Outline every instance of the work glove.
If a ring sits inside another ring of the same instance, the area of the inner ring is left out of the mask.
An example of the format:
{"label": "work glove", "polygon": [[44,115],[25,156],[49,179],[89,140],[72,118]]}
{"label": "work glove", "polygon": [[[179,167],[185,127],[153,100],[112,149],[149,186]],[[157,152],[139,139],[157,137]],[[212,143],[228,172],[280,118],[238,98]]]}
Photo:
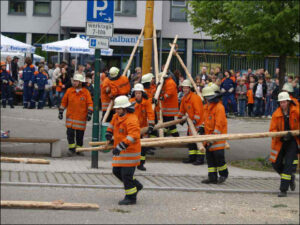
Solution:
{"label": "work glove", "polygon": [[113,136],[113,134],[109,131],[107,131],[105,135],[106,140],[111,141]]}
{"label": "work glove", "polygon": [[158,101],[156,98],[152,98],[152,104],[153,104],[157,105]]}
{"label": "work glove", "polygon": [[293,136],[291,132],[288,132],[285,136],[281,137],[281,141],[283,142],[287,142],[292,140]]}
{"label": "work glove", "polygon": [[5,79],[3,80],[2,81],[3,84],[7,84],[9,82]]}
{"label": "work glove", "polygon": [[64,110],[63,109],[59,109],[59,113],[58,117],[61,121],[63,118],[63,112]]}
{"label": "work glove", "polygon": [[129,146],[124,143],[125,142],[120,142],[116,147],[116,148],[113,149],[113,155],[119,155],[121,151],[126,149],[126,148]]}
{"label": "work glove", "polygon": [[226,91],[223,87],[221,90],[221,93],[225,93]]}
{"label": "work glove", "polygon": [[94,113],[90,110],[88,110],[87,119],[87,121],[90,121],[92,117],[92,113]]}
{"label": "work glove", "polygon": [[34,89],[37,90],[38,90],[38,85],[36,84],[34,84]]}
{"label": "work glove", "polygon": [[205,131],[204,126],[200,126],[198,130],[198,134],[200,135],[204,135],[205,133]]}
{"label": "work glove", "polygon": [[160,101],[164,101],[164,97],[162,96],[160,96],[159,99]]}
{"label": "work glove", "polygon": [[151,134],[153,132],[154,128],[154,124],[149,124],[148,131],[147,129],[147,134]]}
{"label": "work glove", "polygon": [[232,93],[234,90],[234,88],[231,88],[227,91],[230,93]]}
{"label": "work glove", "polygon": [[192,120],[192,121],[194,125],[198,122],[196,120]]}

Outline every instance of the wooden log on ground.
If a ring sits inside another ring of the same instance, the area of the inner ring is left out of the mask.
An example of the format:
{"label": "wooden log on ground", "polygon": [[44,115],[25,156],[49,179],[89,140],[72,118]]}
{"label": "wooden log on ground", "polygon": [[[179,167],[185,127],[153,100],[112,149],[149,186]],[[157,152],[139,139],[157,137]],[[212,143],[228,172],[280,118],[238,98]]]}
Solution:
{"label": "wooden log on ground", "polygon": [[60,200],[51,202],[28,201],[13,201],[1,200],[1,208],[21,208],[36,209],[34,208],[41,209],[69,209],[73,210],[88,209],[99,209],[99,205],[98,204],[84,203],[66,203]]}
{"label": "wooden log on ground", "polygon": [[[209,142],[224,140],[235,140],[248,139],[257,138],[276,137],[280,137],[285,135],[289,132],[294,136],[296,136],[300,134],[300,130],[294,130],[292,131],[271,132],[254,133],[234,134],[230,134],[212,135],[208,137],[207,135],[194,136],[190,136],[181,138],[180,137],[166,140],[155,140],[155,138],[152,139],[152,142],[142,142],[142,147],[152,147],[165,146],[172,145],[176,144],[181,145],[185,144],[201,142],[206,141],[211,141]],[[100,146],[100,147],[78,148],[76,150],[77,152],[86,151],[99,151],[107,149],[111,149],[114,147],[112,146]]]}
{"label": "wooden log on ground", "polygon": [[[192,121],[189,117],[187,117],[187,121],[192,134],[194,136],[201,136],[199,135],[198,134]],[[198,149],[202,152],[204,153],[205,152],[205,148],[201,142],[197,142],[196,144]]]}
{"label": "wooden log on ground", "polygon": [[6,157],[2,157],[0,158],[1,162],[18,163],[35,164],[50,164],[50,161],[48,160],[43,159],[27,158],[20,158]]}
{"label": "wooden log on ground", "polygon": [[[168,69],[172,58],[173,53],[175,49],[175,47],[178,37],[178,35],[176,35],[172,44],[172,46],[169,53],[164,69],[162,73],[162,76],[161,76],[159,85],[157,87],[154,98],[157,99],[158,99],[162,88],[164,83],[164,75],[166,75]],[[154,111],[155,107],[155,104],[152,104],[152,108]]]}

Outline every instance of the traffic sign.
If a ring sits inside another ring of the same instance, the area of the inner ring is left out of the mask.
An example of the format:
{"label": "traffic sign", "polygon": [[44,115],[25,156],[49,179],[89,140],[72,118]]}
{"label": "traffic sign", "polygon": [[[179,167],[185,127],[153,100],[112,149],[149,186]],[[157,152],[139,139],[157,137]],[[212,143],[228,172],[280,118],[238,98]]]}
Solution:
{"label": "traffic sign", "polygon": [[109,47],[109,39],[105,38],[90,38],[89,41],[89,46],[90,48],[101,49],[108,49]]}
{"label": "traffic sign", "polygon": [[113,23],[114,21],[114,0],[88,0],[87,5],[87,22],[96,22],[109,23]]}
{"label": "traffic sign", "polygon": [[87,22],[86,27],[86,34],[87,36],[104,37],[112,37],[113,35],[113,24],[102,23],[96,22]]}

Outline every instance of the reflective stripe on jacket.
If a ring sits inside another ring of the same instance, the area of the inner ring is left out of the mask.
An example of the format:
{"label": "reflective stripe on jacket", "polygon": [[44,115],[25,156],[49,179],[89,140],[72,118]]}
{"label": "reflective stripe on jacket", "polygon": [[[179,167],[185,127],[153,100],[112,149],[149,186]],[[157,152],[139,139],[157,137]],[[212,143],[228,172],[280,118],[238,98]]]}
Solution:
{"label": "reflective stripe on jacket", "polygon": [[160,94],[164,99],[162,102],[162,112],[163,116],[172,117],[176,116],[178,113],[178,101],[177,86],[172,77],[169,77],[164,80],[164,84]]}
{"label": "reflective stripe on jacket", "polygon": [[146,99],[142,98],[142,100],[139,104],[136,100],[136,98],[132,98],[131,97],[130,102],[135,102],[135,111],[134,113],[137,117],[139,121],[140,128],[147,127],[149,123],[150,124],[155,124],[155,115],[153,110],[152,109],[152,105],[149,99]]}
{"label": "reflective stripe on jacket", "polygon": [[[271,132],[275,132],[284,131],[284,116],[280,107],[278,107],[275,111],[272,116],[272,118],[269,131]],[[298,130],[300,129],[299,120],[299,108],[293,104],[291,103],[290,102],[289,115],[289,121],[290,129],[293,130]],[[281,137],[273,137],[272,140],[270,158],[269,158],[271,162],[275,163],[276,161],[282,146]],[[300,138],[295,136],[298,146],[299,150]]]}
{"label": "reflective stripe on jacket", "polygon": [[86,122],[88,111],[88,110],[93,111],[93,102],[89,91],[85,88],[83,88],[77,93],[75,88],[71,87],[73,88],[68,88],[62,100],[61,107],[67,109],[66,116],[66,126],[67,128],[71,128],[77,130],[85,130],[86,126]]}
{"label": "reflective stripe on jacket", "polygon": [[[211,103],[205,107],[207,111],[203,114],[205,114],[204,122],[205,132],[206,135],[217,134],[227,134],[227,121],[224,107],[222,103],[218,102],[219,103]],[[225,140],[221,141],[217,141],[213,142],[213,143],[209,149],[209,151],[213,151],[218,150],[225,149]]]}
{"label": "reflective stripe on jacket", "polygon": [[128,147],[124,150],[122,150],[119,156],[113,156],[113,160],[112,165],[114,167],[134,167],[140,164],[141,151],[140,136],[140,130],[139,123],[138,119],[136,115],[132,113],[128,113],[121,117],[117,114],[114,115],[106,131],[112,132],[114,139],[114,147],[116,147],[120,142],[124,142]]}
{"label": "reflective stripe on jacket", "polygon": [[204,120],[203,115],[204,115],[204,111],[203,104],[201,99],[198,95],[193,92],[191,92],[187,95],[184,95],[181,101],[180,110],[178,115],[179,117],[183,117],[187,112],[188,114],[188,115],[191,120],[195,120],[196,122],[195,127],[197,131],[202,124]]}

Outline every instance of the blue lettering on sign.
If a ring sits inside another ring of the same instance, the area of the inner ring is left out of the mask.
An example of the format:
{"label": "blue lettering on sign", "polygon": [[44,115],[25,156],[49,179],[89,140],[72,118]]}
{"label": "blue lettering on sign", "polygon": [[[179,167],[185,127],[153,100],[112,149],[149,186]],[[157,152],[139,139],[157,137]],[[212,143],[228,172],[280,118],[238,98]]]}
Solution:
{"label": "blue lettering on sign", "polygon": [[114,21],[114,0],[88,0],[87,3],[87,21],[90,22],[94,22],[113,23]]}

